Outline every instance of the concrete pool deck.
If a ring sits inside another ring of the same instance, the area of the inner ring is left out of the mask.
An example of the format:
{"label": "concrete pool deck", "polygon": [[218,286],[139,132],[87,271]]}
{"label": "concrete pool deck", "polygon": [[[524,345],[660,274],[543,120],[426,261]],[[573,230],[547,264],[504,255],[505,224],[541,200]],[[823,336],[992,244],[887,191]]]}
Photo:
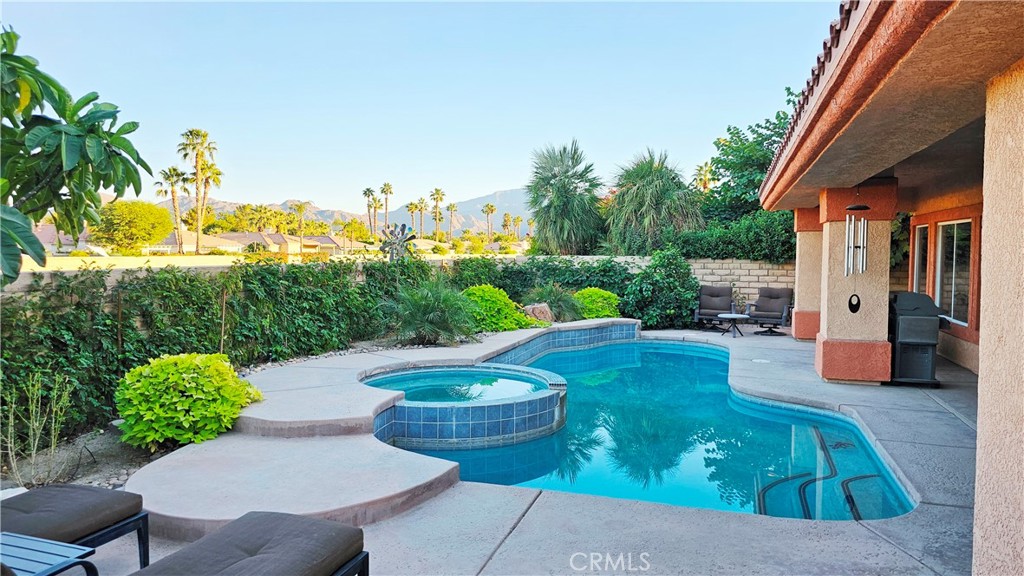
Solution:
{"label": "concrete pool deck", "polygon": [[[730,348],[729,384],[740,393],[839,411],[856,420],[919,505],[910,513],[893,519],[855,522],[793,520],[557,492],[456,481],[453,464],[398,450],[372,438],[372,415],[398,394],[361,386],[357,378],[382,369],[440,363],[473,363],[491,357],[542,331],[532,330],[501,334],[463,347],[389,351],[318,359],[263,371],[248,378],[267,393],[265,401],[247,410],[238,430],[210,442],[180,450],[135,473],[125,489],[143,494],[146,506],[156,517],[189,519],[176,536],[192,538],[249,509],[283,510],[323,516],[324,510],[343,510],[332,516],[363,524],[375,574],[504,574],[625,572],[629,566],[616,564],[619,554],[638,572],[699,574],[829,574],[880,573],[965,574],[970,572],[974,483],[976,375],[944,361],[940,366],[941,389],[861,386],[823,383],[813,370],[814,343],[750,335],[737,339],[693,331],[643,331],[642,337],[704,341]],[[120,574],[132,572],[133,545],[127,538],[99,549],[96,558],[102,574]],[[154,542],[154,559],[179,548],[182,543],[158,538]],[[600,320],[553,327],[567,329],[600,325]],[[591,559],[611,557],[591,566]]]}

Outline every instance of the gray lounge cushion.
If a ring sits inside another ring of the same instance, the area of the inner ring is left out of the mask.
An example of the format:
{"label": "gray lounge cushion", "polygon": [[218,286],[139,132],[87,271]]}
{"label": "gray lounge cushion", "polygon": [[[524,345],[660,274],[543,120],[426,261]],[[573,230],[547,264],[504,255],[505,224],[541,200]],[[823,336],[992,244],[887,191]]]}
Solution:
{"label": "gray lounge cushion", "polygon": [[718,314],[729,313],[732,311],[732,288],[729,286],[711,286],[701,285],[698,310],[698,316],[717,316]]}
{"label": "gray lounge cushion", "polygon": [[790,305],[793,295],[793,290],[790,288],[760,288],[758,294],[759,296],[755,303],[750,313],[751,318],[762,319],[769,319],[782,320],[786,307]]}
{"label": "gray lounge cushion", "polygon": [[218,530],[137,572],[136,576],[188,576],[200,574],[205,576],[226,575],[249,576],[328,576],[363,550],[363,533],[361,529],[337,522],[275,512],[250,512]]}
{"label": "gray lounge cushion", "polygon": [[0,524],[5,531],[67,543],[71,543],[138,513],[142,511],[142,497],[137,494],[89,486],[67,484],[41,487],[0,501]]}

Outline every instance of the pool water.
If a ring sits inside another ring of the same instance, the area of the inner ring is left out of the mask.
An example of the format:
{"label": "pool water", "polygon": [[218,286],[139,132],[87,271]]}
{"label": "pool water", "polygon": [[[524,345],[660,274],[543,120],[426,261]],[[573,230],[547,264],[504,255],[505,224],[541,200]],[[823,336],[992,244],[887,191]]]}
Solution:
{"label": "pool water", "polygon": [[459,462],[462,480],[609,496],[678,505],[795,518],[839,520],[888,518],[908,512],[913,506],[856,427],[840,419],[750,402],[732,394],[727,383],[728,355],[724,350],[692,344],[660,342],[631,342],[605,345],[589,349],[548,353],[529,364],[566,377],[568,406],[566,427],[551,436],[513,446],[459,451],[431,451],[424,454]]}
{"label": "pool water", "polygon": [[482,369],[421,369],[374,378],[366,381],[367,385],[389,390],[404,391],[406,401],[431,402],[460,402],[487,401],[521,396],[549,389],[544,382],[497,371]]}

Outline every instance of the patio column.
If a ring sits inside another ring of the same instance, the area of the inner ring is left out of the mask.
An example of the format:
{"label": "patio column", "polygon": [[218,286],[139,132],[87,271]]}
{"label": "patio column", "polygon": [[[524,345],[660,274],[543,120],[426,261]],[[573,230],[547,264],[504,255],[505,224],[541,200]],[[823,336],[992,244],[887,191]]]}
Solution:
{"label": "patio column", "polygon": [[973,568],[975,574],[1018,574],[1024,562],[1024,491],[1021,486],[1024,470],[1024,358],[1021,351],[1024,334],[1021,311],[1024,264],[1021,250],[1024,245],[1024,173],[1021,168],[1024,144],[1024,60],[1020,60],[1007,71],[991,80],[987,86],[984,155],[981,261],[978,412]]}
{"label": "patio column", "polygon": [[795,288],[794,293],[795,301],[792,319],[792,336],[800,340],[815,340],[820,325],[822,234],[823,227],[819,218],[820,211],[818,207],[812,208],[799,208],[794,210],[794,227],[796,234]]}
{"label": "patio column", "polygon": [[[825,380],[876,383],[890,380],[891,348],[887,340],[889,278],[890,222],[895,217],[897,181],[892,178],[870,179],[856,188],[831,188],[823,190],[819,196],[819,217],[823,225],[821,282],[820,325],[816,340],[815,366],[819,375]],[[870,209],[851,213],[868,220],[867,265],[865,272],[847,275],[845,271],[846,224],[847,206],[856,204],[868,205]]]}

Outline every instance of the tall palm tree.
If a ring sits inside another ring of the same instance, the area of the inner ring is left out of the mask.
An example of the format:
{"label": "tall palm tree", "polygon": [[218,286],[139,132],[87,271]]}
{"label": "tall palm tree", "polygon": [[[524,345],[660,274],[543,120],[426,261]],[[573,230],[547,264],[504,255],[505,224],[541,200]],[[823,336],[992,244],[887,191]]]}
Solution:
{"label": "tall palm tree", "polygon": [[371,201],[373,212],[373,234],[375,238],[379,236],[379,231],[377,226],[378,222],[378,212],[384,208],[384,205],[378,197],[374,196]]}
{"label": "tall palm tree", "polygon": [[570,144],[556,148],[551,146],[533,153],[533,174],[527,187],[529,204],[536,224],[535,245],[546,252],[564,255],[589,254],[598,246],[605,228],[603,219],[599,211],[596,193],[602,184],[594,173],[593,164],[588,162],[574,139]]}
{"label": "tall palm tree", "polygon": [[530,217],[527,221],[528,229],[528,236],[533,236],[533,229],[535,225],[535,219]]}
{"label": "tall palm tree", "polygon": [[[207,180],[203,172],[204,168],[208,166],[214,166],[214,156],[218,149],[216,143],[210,139],[207,131],[193,128],[181,134],[182,141],[177,148],[177,152],[181,155],[183,160],[192,162],[194,167],[194,173],[197,214],[205,214],[208,197],[208,186],[202,186]],[[200,253],[200,242],[202,231],[202,218],[197,218],[196,243],[196,254]]]}
{"label": "tall palm tree", "polygon": [[[205,214],[211,186],[220,187],[222,183],[223,172],[213,162],[211,155],[204,163],[202,169],[202,179],[196,178],[196,195],[199,196],[199,181],[202,185],[202,198],[203,214]],[[199,238],[197,232],[197,255],[199,252]]]}
{"label": "tall palm tree", "polygon": [[372,199],[375,198],[375,191],[371,188],[367,187],[362,192],[362,196],[366,199],[367,205],[367,226],[372,226],[372,212],[371,214],[373,204]]}
{"label": "tall palm tree", "polygon": [[411,219],[410,226],[415,229],[415,216],[418,210],[418,202],[409,202],[406,207],[407,210],[410,215],[410,221]]}
{"label": "tall palm tree", "polygon": [[257,232],[264,232],[269,228],[273,226],[276,220],[276,211],[266,205],[257,205],[253,211],[253,225],[256,229]]}
{"label": "tall palm tree", "polygon": [[502,227],[503,234],[507,236],[512,236],[512,217],[510,213],[507,212],[503,214]]}
{"label": "tall palm tree", "polygon": [[524,218],[518,215],[513,218],[513,224],[515,228],[515,237],[518,242],[521,236],[521,226]]}
{"label": "tall palm tree", "polygon": [[617,193],[608,208],[609,244],[616,253],[628,255],[646,255],[659,248],[663,234],[667,230],[691,230],[704,228],[704,220],[697,204],[696,192],[684,182],[680,174],[668,164],[667,153],[655,154],[651,149],[635,158],[630,165],[621,169],[616,182]]}
{"label": "tall palm tree", "polygon": [[492,232],[491,217],[497,210],[495,206],[491,203],[487,203],[480,211],[485,215],[487,226],[487,234],[488,242],[493,241]]}
{"label": "tall palm tree", "polygon": [[163,197],[170,196],[172,203],[174,230],[177,243],[178,254],[183,254],[183,241],[181,233],[181,216],[178,196],[179,186],[181,192],[187,196],[191,196],[189,190],[185,184],[187,175],[176,166],[172,166],[160,171],[161,181],[155,182],[157,197]]}
{"label": "tall palm tree", "polygon": [[304,216],[310,205],[310,202],[297,201],[299,202],[293,202],[290,206],[297,216],[298,218],[299,253],[302,253],[304,249]]}
{"label": "tall palm tree", "polygon": [[389,197],[394,194],[392,184],[385,182],[382,186],[380,193],[384,201],[384,229],[388,228],[389,223],[388,219],[389,205]]}
{"label": "tall palm tree", "polygon": [[455,203],[451,203],[447,205],[446,209],[449,215],[449,220],[448,241],[451,242],[454,238],[453,234],[454,216],[458,209],[458,205]]}
{"label": "tall palm tree", "polygon": [[428,206],[427,202],[425,198],[422,197],[417,200],[417,209],[419,213],[419,223],[420,225],[418,231],[420,236],[424,238],[424,230],[423,226],[424,214]]}
{"label": "tall palm tree", "polygon": [[439,188],[435,188],[430,194],[430,198],[434,203],[433,213],[435,224],[435,230],[434,239],[439,241],[439,227],[441,219],[441,209],[440,205],[443,201],[445,197],[445,193]]}

